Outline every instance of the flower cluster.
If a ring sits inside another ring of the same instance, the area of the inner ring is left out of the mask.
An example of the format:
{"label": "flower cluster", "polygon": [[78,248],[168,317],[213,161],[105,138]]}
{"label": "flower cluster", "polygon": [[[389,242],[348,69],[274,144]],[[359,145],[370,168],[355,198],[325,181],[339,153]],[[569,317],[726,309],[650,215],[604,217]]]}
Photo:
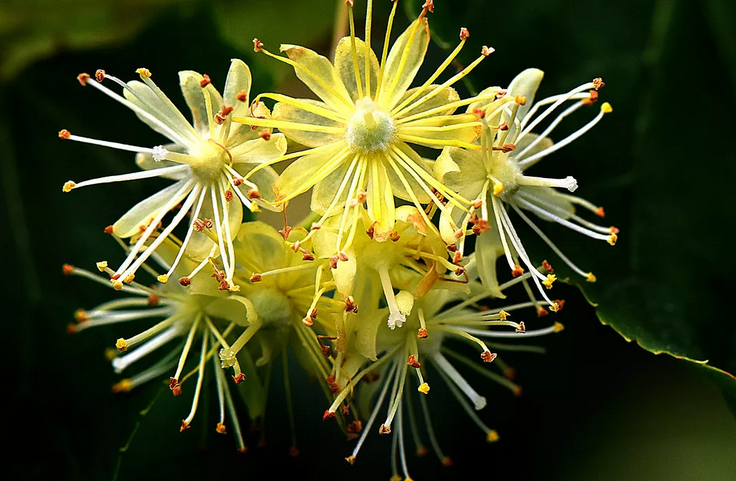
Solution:
{"label": "flower cluster", "polygon": [[[507,341],[560,332],[562,324],[544,318],[565,304],[547,295],[556,279],[551,264],[528,253],[512,220],[519,217],[571,269],[593,283],[595,275],[578,267],[547,236],[534,220],[553,222],[614,245],[618,230],[596,224],[575,213],[578,206],[603,218],[603,209],[569,193],[578,188],[574,177],[548,178],[528,175],[526,170],[590,130],[612,107],[604,102],[592,120],[555,144],[549,136],[567,115],[597,103],[600,78],[565,93],[534,101],[543,73],[535,68],[522,71],[507,88],[491,87],[465,99],[452,87],[494,51],[483,45],[476,60],[453,75],[444,74],[471,37],[467,29],[460,29],[459,44],[426,81],[412,88],[430,42],[428,14],[434,11],[433,0],[427,0],[415,21],[391,43],[397,1],[393,5],[380,56],[372,49],[372,0],[368,0],[364,40],[356,37],[352,0],[346,1],[351,35],[338,42],[333,62],[304,46],[282,45],[278,56],[255,38],[254,50],[289,65],[318,99],[299,99],[276,93],[262,93],[251,99],[251,74],[246,63],[233,59],[221,95],[207,76],[191,71],[180,72],[181,89],[191,111],[192,123],[154,83],[149,69],[138,69],[139,80],[125,82],[99,69],[94,76],[82,74],[77,79],[123,104],[170,142],[150,148],[85,138],[62,129],[60,138],[135,152],[139,172],[64,184],[63,192],[90,185],[159,177],[172,184],[137,204],[105,231],[121,244],[126,256],[116,269],[99,261],[100,275],[68,265],[63,272],[101,282],[126,295],[89,310],[79,310],[69,332],[110,324],[141,325],[143,330],[121,326],[112,363],[116,373],[135,373],[114,385],[114,391],[128,391],[148,381],[165,378],[174,395],[192,391],[191,409],[179,428],[184,431],[193,423],[204,384],[215,384],[220,411],[217,433],[231,427],[239,450],[246,450],[231,390],[241,396],[254,423],[263,417],[268,373],[275,359],[297,358],[308,376],[320,379],[327,401],[324,420],[335,418],[343,432],[356,444],[347,459],[352,464],[371,431],[393,436],[391,455],[394,477],[409,479],[406,440],[410,435],[419,454],[424,453],[423,435],[444,464],[450,464],[433,431],[427,399],[432,385],[443,384],[490,442],[499,438],[475,413],[485,407],[484,386],[473,386],[460,369],[473,372],[519,394],[511,368],[497,355]],[[256,214],[261,208],[283,212],[311,192],[311,215],[280,230],[260,221],[243,222],[243,207]],[[500,301],[517,287],[527,300],[505,305]],[[150,287],[138,277],[139,269],[152,276]],[[464,343],[476,350],[473,356],[458,350]],[[509,266],[510,274],[497,270],[497,261]],[[289,163],[280,175],[271,166]],[[516,344],[513,351],[536,349]],[[375,429],[382,408],[387,412]]]}

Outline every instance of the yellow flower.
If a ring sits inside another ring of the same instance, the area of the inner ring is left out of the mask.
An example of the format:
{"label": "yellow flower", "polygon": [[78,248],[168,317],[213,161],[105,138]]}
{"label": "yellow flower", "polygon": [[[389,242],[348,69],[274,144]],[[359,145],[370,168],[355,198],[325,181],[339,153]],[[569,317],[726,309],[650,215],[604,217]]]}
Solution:
{"label": "yellow flower", "polygon": [[[595,276],[578,268],[542,231],[523,211],[531,212],[543,220],[555,222],[594,239],[604,240],[613,245],[617,238],[617,228],[597,225],[577,215],[574,207],[579,206],[603,218],[603,209],[582,198],[559,192],[554,188],[574,191],[577,187],[577,181],[570,176],[560,179],[528,176],[526,170],[548,155],[567,145],[585,133],[612,110],[608,102],[602,105],[597,116],[574,133],[555,144],[547,137],[563,119],[580,108],[594,103],[598,96],[597,89],[604,84],[600,79],[582,85],[564,94],[554,96],[532,103],[544,73],[537,69],[528,69],[518,75],[506,91],[495,86],[483,92],[498,97],[492,102],[478,102],[468,106],[482,121],[481,150],[471,151],[451,147],[445,149],[435,164],[435,174],[449,187],[476,201],[467,212],[444,213],[439,227],[446,242],[455,242],[453,223],[458,222],[464,230],[471,226],[478,236],[475,249],[481,280],[490,287],[497,285],[495,262],[500,255],[504,256],[514,277],[521,275],[526,267],[538,289],[551,306],[555,306],[541,287],[551,288],[556,279],[549,264],[544,261],[545,275],[537,269],[525,249],[507,211],[508,206],[533,229],[570,268],[592,282]],[[532,130],[567,101],[575,101],[555,117],[541,134],[532,134]],[[464,237],[456,241],[459,252],[464,250]]]}
{"label": "yellow flower", "polygon": [[[452,462],[442,450],[433,429],[426,398],[433,394],[435,385],[430,389],[429,376],[436,375],[435,381],[440,379],[470,418],[485,433],[485,437],[490,443],[498,439],[498,434],[484,423],[475,412],[486,407],[487,401],[468,381],[455,366],[464,365],[517,394],[521,393],[521,388],[503,374],[509,374],[511,369],[489,348],[504,348],[495,341],[547,335],[561,331],[560,323],[528,331],[523,322],[508,321],[509,312],[538,306],[537,300],[499,308],[478,311],[476,306],[489,296],[489,291],[475,281],[471,281],[461,289],[434,289],[418,301],[402,330],[380,330],[377,339],[379,358],[374,362],[368,363],[352,377],[351,385],[338,392],[335,401],[329,409],[335,411],[352,394],[353,384],[357,384],[358,411],[368,417],[360,422],[360,434],[357,443],[347,461],[353,463],[377,420],[380,410],[385,408],[389,411],[377,432],[398,436],[393,445],[393,456],[399,456],[403,478],[409,478],[405,445],[407,435],[416,441],[418,455],[427,451],[421,440],[423,431],[429,436],[431,446],[443,464],[448,465]],[[369,308],[358,314],[356,334],[359,345],[362,337],[372,330],[369,325],[377,326],[383,310],[377,310],[377,303],[361,298],[359,302]],[[473,359],[453,350],[447,341],[455,339],[480,347],[480,355]],[[539,347],[515,345],[514,350],[539,352]],[[502,374],[493,372],[480,363],[492,363]],[[513,280],[501,288],[505,289],[519,282]],[[435,369],[427,371],[430,364]],[[378,386],[371,385],[377,379]]]}
{"label": "yellow flower", "polygon": [[[257,165],[282,155],[286,150],[286,141],[282,135],[271,135],[269,130],[257,132],[244,125],[232,122],[232,116],[251,116],[249,101],[251,74],[246,64],[239,60],[232,60],[223,96],[211,85],[209,77],[192,71],[184,71],[179,74],[183,94],[192,112],[193,126],[151,79],[151,73],[146,69],[138,69],[141,80],[125,83],[99,69],[95,76],[96,82],[86,74],[79,75],[80,84],[92,86],[134,111],[139,118],[174,143],[149,148],[91,139],[75,135],[66,130],[59,132],[61,138],[139,153],[135,159],[143,172],[103,177],[77,183],[70,181],[63,186],[64,193],[83,186],[156,177],[170,179],[176,182],[134,206],[113,225],[111,233],[121,238],[131,238],[132,246],[126,259],[114,272],[112,281],[117,290],[134,278],[136,271],[186,217],[192,216],[178,255],[168,272],[159,277],[161,282],[167,281],[185,253],[202,264],[185,278],[190,278],[211,257],[219,255],[222,259],[226,274],[221,289],[237,290],[232,280],[235,264],[232,242],[242,221],[242,203],[252,210],[258,210],[254,200],[262,197],[261,191],[269,200],[270,184],[277,178],[273,169],[261,169],[246,182],[242,175]],[[155,234],[165,216],[181,204],[180,209],[160,234]],[[123,87],[123,97],[103,85],[104,79]],[[268,116],[268,110],[261,106],[253,115]]]}
{"label": "yellow flower", "polygon": [[[277,128],[290,139],[309,148],[279,158],[265,164],[296,158],[274,184],[278,205],[284,204],[313,187],[311,209],[323,216],[316,224],[321,225],[328,216],[343,214],[339,232],[347,232],[360,216],[359,206],[365,205],[376,240],[388,240],[396,220],[395,197],[408,201],[423,213],[422,204],[433,203],[433,209],[446,210],[445,201],[467,211],[468,201],[452,192],[433,177],[431,162],[422,158],[409,144],[438,148],[453,146],[477,149],[473,142],[477,137],[480,123],[472,114],[454,115],[455,110],[479,99],[462,100],[451,86],[466,75],[490,53],[491,49],[484,47],[481,55],[466,68],[441,84],[434,83],[461,50],[469,35],[466,29],[462,29],[458,46],[433,74],[419,87],[409,89],[423,61],[429,42],[429,29],[426,14],[433,9],[432,1],[426,2],[418,18],[398,38],[389,50],[389,42],[396,6],[395,2],[389,21],[380,63],[371,46],[371,23],[372,1],[368,0],[365,42],[355,37],[351,2],[346,2],[350,17],[351,35],[341,40],[336,49],[334,65],[326,58],[306,48],[293,45],[281,45],[286,58],[269,53],[258,40],[254,40],[256,49],[293,67],[297,75],[321,100],[297,99],[278,94],[263,94],[258,97],[277,101],[272,119],[237,118],[233,120],[255,126]],[[349,237],[341,235],[334,254],[349,248]],[[431,229],[431,211],[429,216],[422,214]]]}
{"label": "yellow flower", "polygon": [[[230,418],[239,451],[246,451],[237,414],[224,372],[220,366],[214,348],[235,330],[245,328],[252,324],[249,301],[239,296],[225,295],[216,290],[217,296],[195,294],[174,282],[157,288],[149,288],[134,280],[120,289],[131,296],[109,301],[87,311],[76,311],[77,324],[70,324],[68,332],[78,332],[94,327],[113,325],[146,319],[159,319],[147,329],[131,337],[120,337],[115,344],[119,354],[111,355],[114,372],[121,374],[152,357],[152,353],[165,349],[172,343],[175,347],[146,368],[114,385],[114,392],[127,392],[145,383],[169,375],[169,385],[174,395],[180,395],[185,382],[196,375],[196,379],[190,412],[180,425],[181,432],[189,428],[197,412],[207,364],[213,364],[220,409],[216,432],[226,433],[226,413]],[[77,275],[110,287],[106,280],[85,270],[66,265],[63,271],[68,275]],[[170,263],[176,256],[177,246],[170,241],[165,241],[158,250],[159,258]],[[208,283],[209,279],[200,275],[192,280],[194,287],[200,282]],[[184,260],[177,269],[177,272],[191,268],[190,261]],[[98,269],[108,274],[113,273],[104,262],[98,264]],[[184,369],[191,357],[197,358],[194,369]],[[242,376],[234,378],[237,383],[243,380]],[[182,343],[171,342],[184,338]],[[198,355],[192,356],[198,350]]]}

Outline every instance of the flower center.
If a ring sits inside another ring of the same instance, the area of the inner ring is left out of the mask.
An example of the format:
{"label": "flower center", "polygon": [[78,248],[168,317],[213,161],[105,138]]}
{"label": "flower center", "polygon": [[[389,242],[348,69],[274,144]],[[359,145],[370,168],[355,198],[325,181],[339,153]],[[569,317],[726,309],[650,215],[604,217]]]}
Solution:
{"label": "flower center", "polygon": [[249,298],[253,303],[259,318],[263,322],[264,328],[272,328],[276,329],[288,326],[293,318],[293,313],[292,304],[288,297],[280,291],[275,289],[259,289],[251,294]]}
{"label": "flower center", "polygon": [[519,184],[518,179],[522,174],[517,164],[512,158],[507,155],[502,155],[499,159],[494,162],[488,174],[488,178],[492,180],[495,179],[503,184],[503,192],[501,195],[502,200],[505,196],[514,194],[518,190]]}
{"label": "flower center", "polygon": [[204,184],[209,184],[219,179],[224,165],[230,163],[230,158],[226,149],[222,146],[213,141],[200,142],[197,149],[189,152],[190,160],[189,164],[194,175]]}
{"label": "flower center", "polygon": [[356,102],[357,109],[349,123],[345,139],[350,146],[355,150],[366,153],[386,150],[394,137],[396,129],[392,119],[387,113],[378,110],[372,99],[366,97]]}

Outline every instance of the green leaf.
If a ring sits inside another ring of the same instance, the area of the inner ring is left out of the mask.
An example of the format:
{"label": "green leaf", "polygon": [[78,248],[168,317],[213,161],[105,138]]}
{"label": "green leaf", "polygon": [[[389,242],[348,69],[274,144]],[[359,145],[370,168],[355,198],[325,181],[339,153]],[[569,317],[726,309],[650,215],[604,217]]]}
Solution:
{"label": "green leaf", "polygon": [[[655,10],[649,45],[642,59],[644,91],[638,94],[637,130],[631,154],[634,164],[629,172],[621,168],[621,179],[632,182],[627,190],[609,181],[605,189],[607,198],[617,188],[610,219],[625,224],[614,254],[597,256],[591,253],[590,264],[600,279],[596,284],[577,282],[597,309],[601,322],[611,326],[626,339],[655,354],[664,353],[687,362],[721,389],[736,415],[736,377],[714,365],[733,371],[736,367],[736,327],[721,309],[729,295],[730,273],[726,261],[732,242],[723,229],[731,222],[723,218],[723,206],[730,205],[731,180],[734,176],[734,150],[730,138],[736,127],[734,117],[721,114],[723,105],[734,105],[736,98],[728,85],[727,66],[717,63],[714,39],[706,29],[707,22],[692,22],[692,16],[706,13],[691,10],[682,2],[659,1]],[[704,106],[691,116],[680,100],[684,91],[696,85],[707,85],[708,92],[718,92],[720,106]],[[705,128],[697,131],[687,123],[701,120]],[[701,136],[709,142],[706,149],[697,148]]]}

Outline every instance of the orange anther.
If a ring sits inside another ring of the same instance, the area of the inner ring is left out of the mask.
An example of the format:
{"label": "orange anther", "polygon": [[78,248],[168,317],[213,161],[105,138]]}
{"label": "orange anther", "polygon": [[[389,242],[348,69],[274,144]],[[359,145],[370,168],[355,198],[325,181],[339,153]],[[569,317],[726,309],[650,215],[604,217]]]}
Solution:
{"label": "orange anther", "polygon": [[184,286],[185,287],[189,286],[191,283],[191,279],[187,277],[181,277],[178,281],[180,285]]}
{"label": "orange anther", "polygon": [[524,273],[524,269],[520,266],[519,265],[515,265],[513,268],[511,273],[514,278],[516,278],[520,276]]}
{"label": "orange anther", "polygon": [[256,38],[253,39],[254,51],[256,52],[260,52],[260,51],[264,46],[264,45],[261,41]]}
{"label": "orange anther", "polygon": [[460,30],[460,32],[459,36],[461,40],[466,40],[470,35],[468,29],[464,27],[463,26]]}
{"label": "orange anther", "polygon": [[211,82],[211,81],[210,77],[206,74],[204,74],[202,79],[200,82],[200,87],[203,88],[207,87]]}
{"label": "orange anther", "polygon": [[412,367],[415,368],[419,368],[421,367],[421,363],[419,363],[414,355],[410,355],[408,358],[407,364]]}
{"label": "orange anther", "polygon": [[58,134],[59,138],[64,139],[68,139],[71,137],[71,133],[67,130],[66,129],[62,129]]}
{"label": "orange anther", "polygon": [[86,86],[86,84],[90,77],[90,75],[86,73],[80,73],[77,77],[78,82],[83,86]]}
{"label": "orange anther", "polygon": [[484,362],[489,363],[493,361],[497,356],[497,354],[496,353],[492,353],[489,351],[483,351],[485,352],[481,353],[481,358]]}
{"label": "orange anther", "polygon": [[232,378],[235,384],[237,385],[246,380],[246,376],[245,374],[241,372],[236,376],[232,376]]}
{"label": "orange anther", "polygon": [[104,70],[100,69],[98,69],[95,74],[95,77],[97,81],[101,83],[105,78],[106,73]]}

